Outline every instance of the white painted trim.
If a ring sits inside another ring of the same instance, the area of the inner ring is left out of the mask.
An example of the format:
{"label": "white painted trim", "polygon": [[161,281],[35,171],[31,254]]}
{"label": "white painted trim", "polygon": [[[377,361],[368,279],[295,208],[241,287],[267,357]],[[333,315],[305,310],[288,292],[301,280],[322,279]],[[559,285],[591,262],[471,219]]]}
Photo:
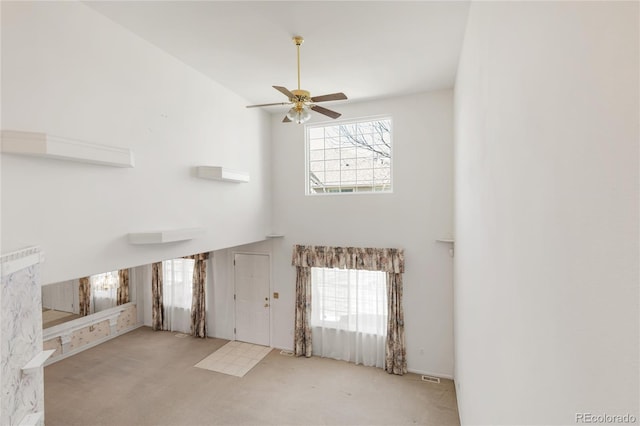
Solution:
{"label": "white painted trim", "polygon": [[39,263],[44,262],[44,257],[39,246],[34,246],[2,255],[0,258],[0,263],[1,275],[5,276]]}
{"label": "white painted trim", "polygon": [[246,172],[234,170],[219,166],[197,166],[197,176],[201,178],[224,181],[228,182],[245,183],[250,181],[250,174]]}
{"label": "white painted trim", "polygon": [[265,237],[269,239],[278,238],[282,238],[285,236],[282,234],[267,234]]}
{"label": "white painted trim", "polygon": [[160,244],[183,241],[190,240],[195,238],[205,233],[207,231],[203,228],[186,228],[182,229],[178,229],[160,231],[133,233],[128,233],[128,239],[130,244]]}
{"label": "white painted trim", "polygon": [[24,372],[29,372],[36,369],[41,368],[49,357],[56,351],[54,350],[46,350],[40,352],[25,365],[21,370]]}
{"label": "white painted trim", "polygon": [[59,361],[96,346],[109,340],[113,339],[136,329],[145,326],[141,323],[130,327],[123,329],[119,332],[115,334],[110,334],[104,337],[92,342],[60,355],[53,358],[49,358],[44,365],[45,367]]}
{"label": "white painted trim", "polygon": [[2,130],[2,153],[42,157],[117,167],[134,167],[134,157],[132,149],[99,144],[55,136],[44,133],[7,130]]}

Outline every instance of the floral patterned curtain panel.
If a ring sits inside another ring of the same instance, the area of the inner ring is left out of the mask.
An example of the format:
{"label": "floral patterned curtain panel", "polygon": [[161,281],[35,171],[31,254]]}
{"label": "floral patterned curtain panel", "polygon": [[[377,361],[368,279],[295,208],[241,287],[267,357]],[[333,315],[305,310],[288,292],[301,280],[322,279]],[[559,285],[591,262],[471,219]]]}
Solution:
{"label": "floral patterned curtain panel", "polygon": [[164,313],[163,298],[162,275],[162,262],[157,262],[152,264],[152,330],[164,330]]}
{"label": "floral patterned curtain panel", "polygon": [[404,317],[402,303],[403,285],[402,274],[387,273],[387,293],[388,313],[385,358],[385,370],[389,373],[400,375],[407,373],[405,338],[404,325]]}
{"label": "floral patterned curtain panel", "polygon": [[388,314],[385,359],[385,370],[390,373],[401,375],[407,372],[404,324],[402,301],[402,274],[405,268],[404,261],[404,253],[403,249],[315,246],[295,245],[293,250],[292,265],[296,267],[296,296],[294,342],[295,355],[310,357],[312,353],[312,343],[310,322],[311,296],[311,279],[310,268],[314,267],[380,271],[387,272]]}
{"label": "floral patterned curtain panel", "polygon": [[118,275],[119,279],[117,291],[117,305],[121,305],[130,302],[129,295],[129,269],[122,269],[118,271]]}
{"label": "floral patterned curtain panel", "polygon": [[79,279],[79,316],[85,316],[89,315],[90,311],[91,292],[90,291],[90,277],[83,277]]}
{"label": "floral patterned curtain panel", "polygon": [[295,312],[294,347],[294,352],[296,356],[312,357],[312,333],[310,325],[311,311],[311,277],[310,268],[296,266],[296,289]]}
{"label": "floral patterned curtain panel", "polygon": [[208,253],[202,253],[196,255],[185,257],[188,259],[194,259],[193,281],[192,294],[191,319],[191,334],[196,337],[206,338],[206,297],[205,293],[206,285],[206,272]]}

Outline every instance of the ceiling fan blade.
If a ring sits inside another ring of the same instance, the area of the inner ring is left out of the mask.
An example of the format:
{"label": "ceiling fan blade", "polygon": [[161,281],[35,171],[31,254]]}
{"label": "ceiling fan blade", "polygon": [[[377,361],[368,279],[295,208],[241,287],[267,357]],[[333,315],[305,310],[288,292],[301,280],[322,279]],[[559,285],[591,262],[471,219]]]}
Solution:
{"label": "ceiling fan blade", "polygon": [[325,108],[320,106],[314,105],[315,106],[311,106],[311,109],[319,113],[330,117],[334,119],[335,119],[341,116],[342,114]]}
{"label": "ceiling fan blade", "polygon": [[287,88],[279,86],[271,86],[286,96],[290,99],[295,98],[294,94],[290,92]]}
{"label": "ceiling fan blade", "polygon": [[291,103],[289,102],[278,102],[280,103],[275,103],[263,104],[251,105],[245,107],[247,108],[263,107],[268,106],[285,105],[289,105]]}
{"label": "ceiling fan blade", "polygon": [[292,121],[287,117],[289,116],[285,116],[283,120],[282,121],[283,123],[290,122]]}
{"label": "ceiling fan blade", "polygon": [[341,92],[319,96],[312,97],[311,100],[313,102],[321,102],[337,100],[345,100],[348,98],[347,97],[344,93]]}

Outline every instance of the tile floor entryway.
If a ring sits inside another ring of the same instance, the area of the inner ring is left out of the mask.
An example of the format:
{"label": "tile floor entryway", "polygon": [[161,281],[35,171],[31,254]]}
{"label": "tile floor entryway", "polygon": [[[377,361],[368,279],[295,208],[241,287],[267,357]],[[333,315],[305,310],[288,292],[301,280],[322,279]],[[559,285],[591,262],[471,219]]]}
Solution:
{"label": "tile floor entryway", "polygon": [[235,341],[231,341],[214,352],[195,365],[196,367],[239,377],[242,377],[263,359],[271,350],[271,348],[259,345]]}

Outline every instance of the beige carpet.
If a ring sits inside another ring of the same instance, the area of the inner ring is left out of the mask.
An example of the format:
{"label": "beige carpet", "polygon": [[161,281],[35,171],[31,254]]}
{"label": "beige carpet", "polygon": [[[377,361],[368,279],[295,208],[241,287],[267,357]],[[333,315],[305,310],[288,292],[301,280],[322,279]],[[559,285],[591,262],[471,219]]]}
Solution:
{"label": "beige carpet", "polygon": [[254,367],[272,350],[268,347],[235,341],[231,341],[217,350],[207,357],[195,365],[195,367],[238,377],[242,377]]}
{"label": "beige carpet", "polygon": [[451,381],[445,380],[440,384],[424,383],[418,375],[393,376],[379,369],[323,358],[299,358],[281,355],[279,351],[273,350],[242,378],[201,369],[193,366],[229,341],[218,339],[177,338],[171,332],[154,332],[147,328],[141,328],[71,357],[45,367],[45,422],[46,426],[67,425],[177,425],[186,426],[209,425],[459,425],[454,387]]}

